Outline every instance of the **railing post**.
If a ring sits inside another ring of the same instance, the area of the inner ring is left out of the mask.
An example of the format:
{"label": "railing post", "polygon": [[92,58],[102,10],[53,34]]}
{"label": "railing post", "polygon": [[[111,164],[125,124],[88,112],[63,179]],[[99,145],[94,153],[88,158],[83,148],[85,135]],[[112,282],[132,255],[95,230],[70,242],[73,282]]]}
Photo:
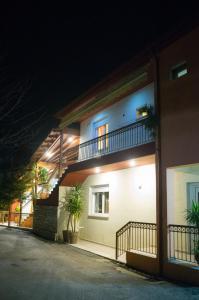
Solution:
{"label": "railing post", "polygon": [[9,208],[8,221],[8,227],[10,227],[10,223],[11,215],[11,206],[9,204]]}
{"label": "railing post", "polygon": [[118,236],[116,232],[116,254],[115,252],[116,259],[117,261],[118,255]]}

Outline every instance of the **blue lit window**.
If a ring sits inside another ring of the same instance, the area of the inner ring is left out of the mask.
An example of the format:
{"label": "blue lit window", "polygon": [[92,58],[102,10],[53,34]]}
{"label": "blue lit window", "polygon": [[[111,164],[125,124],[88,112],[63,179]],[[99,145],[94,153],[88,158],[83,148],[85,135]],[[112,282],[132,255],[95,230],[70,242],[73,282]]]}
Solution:
{"label": "blue lit window", "polygon": [[187,67],[187,63],[185,62],[182,63],[175,66],[171,69],[171,79],[174,80],[182,77],[186,75],[187,75],[188,71]]}

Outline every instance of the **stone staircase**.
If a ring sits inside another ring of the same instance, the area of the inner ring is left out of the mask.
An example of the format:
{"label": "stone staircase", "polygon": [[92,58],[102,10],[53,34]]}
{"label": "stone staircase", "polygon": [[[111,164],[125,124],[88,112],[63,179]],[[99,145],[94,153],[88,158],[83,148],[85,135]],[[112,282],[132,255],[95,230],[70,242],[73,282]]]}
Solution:
{"label": "stone staircase", "polygon": [[26,217],[21,223],[20,227],[32,228],[33,226],[33,214],[28,214],[30,215]]}
{"label": "stone staircase", "polygon": [[61,176],[54,187],[50,192],[48,198],[44,199],[46,200],[40,199],[38,199],[37,202],[39,204],[44,204],[44,200],[46,204],[47,202],[48,204],[49,205],[58,206],[59,196],[59,187],[62,181],[66,175],[67,173],[67,169],[63,170],[63,171]]}

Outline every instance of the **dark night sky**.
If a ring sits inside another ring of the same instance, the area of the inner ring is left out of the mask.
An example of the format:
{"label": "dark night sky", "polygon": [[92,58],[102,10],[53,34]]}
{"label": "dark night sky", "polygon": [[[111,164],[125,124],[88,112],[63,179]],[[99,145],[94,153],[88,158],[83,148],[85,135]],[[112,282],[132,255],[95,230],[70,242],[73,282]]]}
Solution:
{"label": "dark night sky", "polygon": [[126,5],[115,7],[100,6],[95,3],[95,7],[81,7],[75,2],[76,8],[63,7],[49,4],[41,6],[31,5],[31,1],[27,1],[27,6],[19,7],[18,0],[17,5],[13,5],[2,10],[0,23],[2,31],[1,38],[3,51],[8,57],[9,65],[15,78],[30,77],[33,81],[31,90],[27,95],[31,100],[30,109],[42,104],[46,106],[49,116],[47,117],[48,125],[41,129],[41,136],[45,136],[46,128],[51,126],[51,115],[65,105],[75,97],[79,95],[105,76],[118,66],[125,62],[141,49],[158,38],[162,37],[165,33],[177,28],[177,24],[185,23],[197,16],[197,10],[192,6],[186,7],[182,1],[179,7],[173,4],[165,8],[161,2],[158,7],[154,5],[144,6],[144,2],[131,6]]}

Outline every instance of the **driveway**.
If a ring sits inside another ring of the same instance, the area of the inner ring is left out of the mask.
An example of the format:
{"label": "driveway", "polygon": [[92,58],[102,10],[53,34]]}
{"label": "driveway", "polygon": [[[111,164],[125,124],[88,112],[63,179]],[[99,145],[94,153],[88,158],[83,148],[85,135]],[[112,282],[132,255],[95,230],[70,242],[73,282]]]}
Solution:
{"label": "driveway", "polygon": [[199,299],[199,288],[172,284],[165,281],[156,281],[140,275],[135,272],[126,269],[115,263],[98,256],[73,247],[69,245],[59,244],[45,241],[38,238],[29,232],[26,232],[15,229],[11,229],[0,227],[0,300],[18,299],[23,300],[41,300],[60,300],[64,299],[87,300],[91,299],[96,300],[101,299],[105,300],[120,299],[139,299],[143,300],[148,299],[168,300],[173,299]]}

